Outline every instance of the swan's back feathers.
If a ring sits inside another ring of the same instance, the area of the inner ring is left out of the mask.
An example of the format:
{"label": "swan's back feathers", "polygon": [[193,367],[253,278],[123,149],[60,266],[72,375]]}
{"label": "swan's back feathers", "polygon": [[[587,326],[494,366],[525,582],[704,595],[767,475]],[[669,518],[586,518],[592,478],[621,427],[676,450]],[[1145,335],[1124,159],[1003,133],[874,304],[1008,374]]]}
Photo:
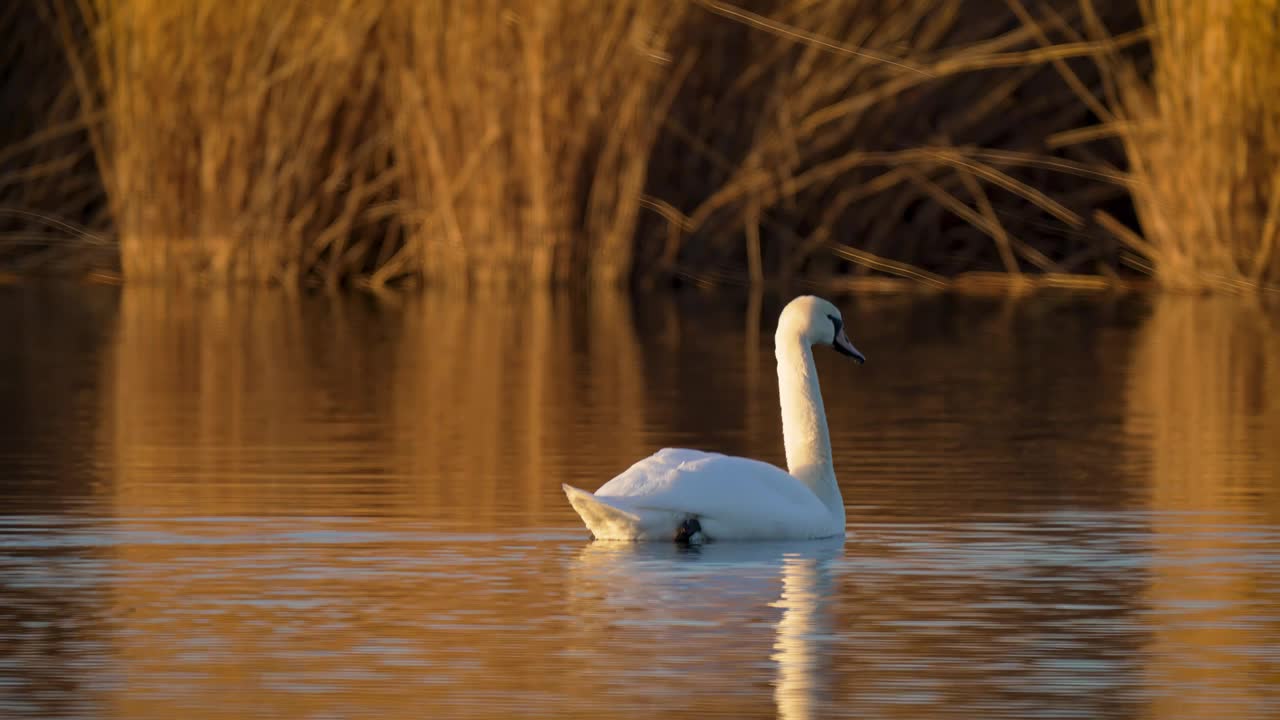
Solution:
{"label": "swan's back feathers", "polygon": [[843,533],[843,528],[826,506],[805,486],[784,470],[760,461],[692,450],[668,448],[640,461],[601,487],[595,494],[565,486],[569,499],[595,537],[602,539],[665,539],[671,537],[677,525],[687,517],[698,517],[704,534],[711,539],[766,539],[826,537]]}

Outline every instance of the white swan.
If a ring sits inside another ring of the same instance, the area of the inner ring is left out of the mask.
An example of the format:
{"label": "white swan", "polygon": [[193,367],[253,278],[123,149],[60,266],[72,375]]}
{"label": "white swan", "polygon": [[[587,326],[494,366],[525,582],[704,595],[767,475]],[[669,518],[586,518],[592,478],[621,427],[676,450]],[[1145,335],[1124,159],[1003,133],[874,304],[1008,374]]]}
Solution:
{"label": "white swan", "polygon": [[793,299],[781,312],[775,337],[784,442],[789,472],[756,460],[685,449],[664,449],[638,462],[593,493],[563,485],[569,501],[597,540],[675,540],[680,543],[708,540],[789,540],[842,536],[845,530],[845,511],[833,467],[828,429],[811,346],[828,345],[862,363],[866,360],[847,338],[839,310],[827,301],[810,295]]}

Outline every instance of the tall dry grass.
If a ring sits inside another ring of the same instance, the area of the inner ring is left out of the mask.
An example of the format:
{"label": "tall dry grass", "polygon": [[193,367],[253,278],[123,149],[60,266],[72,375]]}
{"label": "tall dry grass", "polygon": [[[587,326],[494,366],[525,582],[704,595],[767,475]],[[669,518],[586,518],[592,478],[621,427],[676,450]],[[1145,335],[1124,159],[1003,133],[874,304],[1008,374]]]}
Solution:
{"label": "tall dry grass", "polygon": [[1148,81],[1129,64],[1112,62],[1116,78],[1119,128],[1132,173],[1131,191],[1144,234],[1132,243],[1153,262],[1155,274],[1164,285],[1177,288],[1240,287],[1280,284],[1280,125],[1280,3],[1275,0],[1142,0],[1141,8],[1152,30],[1151,52],[1154,68]]}
{"label": "tall dry grass", "polygon": [[[778,0],[741,7],[716,0],[631,0],[607,4],[576,0],[485,0],[479,3],[324,0],[159,3],[149,0],[57,0],[62,30],[85,112],[102,118],[92,134],[127,277],[336,283],[355,276],[377,285],[407,276],[438,284],[548,283],[584,280],[611,285],[638,274],[752,282],[878,270],[927,278],[964,269],[1076,271],[1107,262],[1106,249],[1084,235],[1081,209],[1118,192],[1095,176],[1062,184],[1046,167],[1083,174],[1080,158],[1045,158],[1044,136],[1077,126],[1088,111],[1046,65],[1089,54],[1082,44],[1045,44],[1002,0],[897,3],[892,7]],[[1048,6],[1063,27],[1076,21],[1065,0]]]}
{"label": "tall dry grass", "polygon": [[[159,0],[84,0],[75,7],[58,0],[58,16],[85,112],[102,115],[91,136],[112,212],[125,276],[135,280],[292,281],[311,273],[329,282],[365,266],[380,244],[373,200],[387,197],[394,175],[375,115],[380,91],[381,61],[369,48],[380,15],[377,5],[355,0],[287,0],[269,4],[254,0],[163,2]],[[85,43],[71,29],[78,18],[90,28]]]}
{"label": "tall dry grass", "polygon": [[[287,281],[309,277],[330,283],[358,274],[377,285],[404,275],[423,275],[429,282],[564,281],[586,275],[613,284],[630,274],[630,247],[652,148],[681,73],[665,47],[687,6],[673,0],[444,3],[397,0],[262,3],[258,1],[161,3],[154,0],[59,0],[58,15],[86,112],[102,114],[93,137],[114,219],[126,276],[135,279],[175,276],[223,281]],[[72,30],[77,21],[90,27],[89,42]]]}
{"label": "tall dry grass", "polygon": [[392,0],[386,10],[389,21],[379,51],[386,54],[392,126],[402,172],[402,199],[408,215],[408,252],[416,254],[418,263],[391,263],[374,276],[379,279],[412,269],[434,284],[507,282],[513,278],[542,283],[588,276],[610,285],[626,278],[631,269],[631,242],[654,143],[688,62],[672,62],[670,38],[688,11],[683,0],[624,0],[602,4],[591,0],[482,0],[465,4]]}
{"label": "tall dry grass", "polygon": [[[1060,152],[1048,147],[1047,138],[1086,122],[1090,112],[1072,83],[1097,91],[1102,78],[1086,59],[1093,44],[1078,38],[1081,19],[1074,2],[1041,3],[1034,15],[1016,1],[909,0],[891,4],[801,3],[779,0],[742,7],[717,0],[698,0],[704,21],[687,25],[680,44],[699,48],[702,54],[673,109],[659,157],[650,191],[668,221],[650,232],[644,250],[658,265],[701,276],[721,274],[755,281],[802,276],[810,280],[882,271],[931,282],[964,270],[1093,272],[1110,263],[1109,248],[1088,234],[1085,209],[1121,196],[1120,176],[1106,170],[1104,161],[1071,148]],[[1134,14],[1120,7],[1107,14],[1122,46],[1133,43]]]}
{"label": "tall dry grass", "polygon": [[[937,284],[966,271],[1117,274],[1123,264],[1119,237],[1148,256],[1168,285],[1275,283],[1280,217],[1276,0],[1092,3],[1085,0],[904,0],[890,4],[769,0],[741,5],[719,0],[482,0],[472,3],[353,0],[281,1],[51,0],[77,90],[79,122],[86,124],[126,276],[133,279],[382,284],[410,277],[436,284],[618,283],[632,277],[760,284],[888,273]],[[1115,70],[1150,33],[1154,73]],[[1146,238],[1110,219],[1130,209],[1132,195]],[[1119,131],[1124,145],[1082,142]]]}
{"label": "tall dry grass", "polygon": [[[32,272],[111,262],[113,247],[101,236],[109,221],[90,145],[86,138],[86,119],[81,112],[64,54],[52,39],[49,16],[40,0],[16,0],[0,5],[0,105],[6,109],[0,120],[0,268]],[[77,37],[83,37],[84,27],[77,25],[68,28]]]}

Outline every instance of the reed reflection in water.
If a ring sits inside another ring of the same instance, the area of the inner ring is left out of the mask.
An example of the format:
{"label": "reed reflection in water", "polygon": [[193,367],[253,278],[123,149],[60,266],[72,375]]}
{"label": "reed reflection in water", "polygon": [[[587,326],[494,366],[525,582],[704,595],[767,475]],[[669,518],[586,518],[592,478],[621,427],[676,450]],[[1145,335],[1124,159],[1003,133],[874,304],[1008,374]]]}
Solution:
{"label": "reed reflection in water", "polygon": [[1144,601],[1159,617],[1147,646],[1146,682],[1153,688],[1182,687],[1186,693],[1153,693],[1152,717],[1261,717],[1279,712],[1275,688],[1280,686],[1280,665],[1274,651],[1263,651],[1257,640],[1280,641],[1280,607],[1277,602],[1280,549],[1276,545],[1276,528],[1280,523],[1280,334],[1280,321],[1254,301],[1232,298],[1206,299],[1174,296],[1159,302],[1139,337],[1131,375],[1129,424],[1149,437],[1153,480],[1150,491],[1152,561]]}
{"label": "reed reflection in water", "polygon": [[0,317],[21,341],[0,349],[0,402],[13,410],[0,443],[0,468],[11,483],[0,513],[0,716],[141,718],[348,717],[644,717],[672,713],[717,717],[1265,718],[1280,710],[1280,519],[1274,438],[1280,436],[1275,310],[1228,301],[1040,295],[1029,299],[873,296],[841,301],[853,337],[872,359],[860,368],[817,354],[851,534],[845,543],[680,548],[589,543],[558,485],[593,487],[662,445],[695,446],[783,463],[770,327],[781,304],[771,299],[541,295],[463,299],[430,293],[387,299],[296,296],[277,291],[191,292],[132,287],[119,291],[0,288]]}

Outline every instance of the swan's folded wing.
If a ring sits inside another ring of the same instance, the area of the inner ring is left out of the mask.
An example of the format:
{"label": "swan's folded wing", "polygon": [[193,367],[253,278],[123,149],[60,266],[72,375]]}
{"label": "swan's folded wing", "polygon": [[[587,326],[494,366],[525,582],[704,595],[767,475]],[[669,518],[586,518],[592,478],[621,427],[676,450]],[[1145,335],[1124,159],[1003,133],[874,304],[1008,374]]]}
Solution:
{"label": "swan's folded wing", "polygon": [[615,502],[635,512],[658,510],[722,520],[732,525],[735,535],[757,529],[763,535],[796,534],[795,528],[807,528],[829,516],[825,506],[810,490],[785,471],[772,465],[751,459],[683,449],[665,449],[638,462],[595,492],[595,498]]}

